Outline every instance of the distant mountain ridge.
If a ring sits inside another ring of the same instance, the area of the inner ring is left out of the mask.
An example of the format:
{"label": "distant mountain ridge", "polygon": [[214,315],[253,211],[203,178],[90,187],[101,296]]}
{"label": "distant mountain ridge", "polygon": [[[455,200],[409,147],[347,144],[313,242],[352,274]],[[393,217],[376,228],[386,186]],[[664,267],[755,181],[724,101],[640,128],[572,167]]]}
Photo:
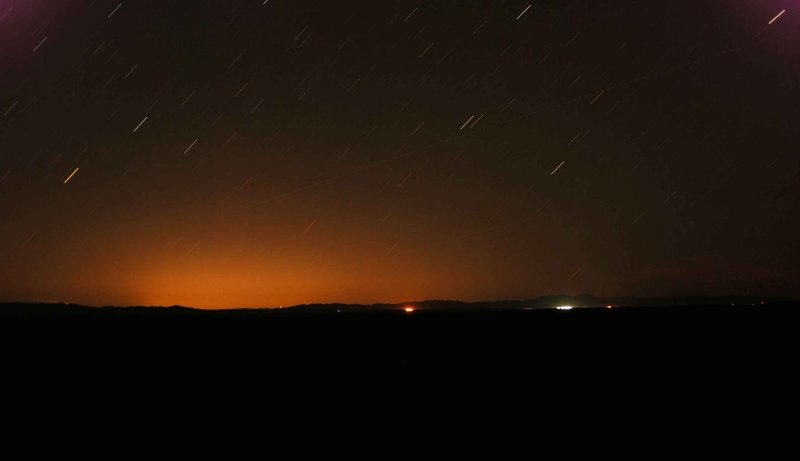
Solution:
{"label": "distant mountain ridge", "polygon": [[798,301],[787,298],[767,298],[747,296],[686,296],[651,298],[624,297],[604,298],[588,294],[583,294],[578,296],[556,295],[548,295],[525,300],[509,300],[468,302],[452,300],[429,300],[399,303],[379,303],[370,305],[334,303],[324,304],[305,304],[281,308],[229,309],[200,309],[175,305],[167,307],[155,306],[141,306],[119,307],[111,306],[97,307],[60,303],[43,304],[39,303],[0,303],[0,316],[80,316],[84,315],[101,316],[138,316],[147,317],[170,316],[200,316],[233,315],[247,316],[314,313],[394,311],[403,311],[407,306],[416,311],[486,311],[554,308],[558,306],[569,306],[575,308],[610,307],[699,307],[792,304]]}

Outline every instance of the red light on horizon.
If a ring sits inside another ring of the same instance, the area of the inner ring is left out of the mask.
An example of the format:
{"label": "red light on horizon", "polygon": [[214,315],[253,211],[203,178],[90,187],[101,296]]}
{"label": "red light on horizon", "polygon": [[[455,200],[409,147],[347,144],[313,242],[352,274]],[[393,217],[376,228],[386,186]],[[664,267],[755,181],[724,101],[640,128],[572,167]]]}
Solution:
{"label": "red light on horizon", "polygon": [[404,308],[404,310],[406,313],[410,313],[414,311],[415,310],[414,307],[408,306]]}

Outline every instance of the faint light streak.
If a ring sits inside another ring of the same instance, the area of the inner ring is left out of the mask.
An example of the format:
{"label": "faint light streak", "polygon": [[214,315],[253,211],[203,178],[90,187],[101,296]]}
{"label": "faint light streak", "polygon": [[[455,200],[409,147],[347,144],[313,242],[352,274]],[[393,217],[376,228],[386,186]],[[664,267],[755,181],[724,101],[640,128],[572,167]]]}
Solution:
{"label": "faint light streak", "polygon": [[134,65],[124,77],[123,80],[126,80],[135,70],[138,66],[138,63]]}
{"label": "faint light streak", "polygon": [[770,25],[781,17],[786,11],[785,9],[779,13],[771,20],[769,21],[768,25]]}
{"label": "faint light streak", "polygon": [[565,161],[562,161],[551,173],[550,175],[552,176],[553,175],[565,164]]}
{"label": "faint light streak", "polygon": [[611,112],[612,112],[620,105],[622,101],[617,101],[612,108],[607,111],[606,114],[607,115],[611,114]]}
{"label": "faint light streak", "polygon": [[232,68],[238,61],[243,55],[241,52],[231,63],[228,67],[228,69]]}
{"label": "faint light streak", "polygon": [[581,272],[582,268],[583,267],[579,267],[568,279],[568,281],[570,281],[574,278]]}
{"label": "faint light streak", "polygon": [[664,202],[665,203],[669,202],[678,192],[677,188],[672,194],[671,193]]}
{"label": "faint light streak", "polygon": [[79,168],[76,167],[74,171],[65,179],[64,184],[67,184],[74,175],[78,172]]}
{"label": "faint light streak", "polygon": [[21,249],[24,249],[32,239],[36,236],[36,232],[34,231],[20,246]]}
{"label": "faint light streak", "polygon": [[205,157],[202,157],[195,165],[192,170],[192,172],[196,171],[204,162],[205,161]]}
{"label": "faint light streak", "polygon": [[2,16],[0,16],[0,21],[1,21],[13,10],[13,6],[14,5],[10,6]]}
{"label": "faint light streak", "polygon": [[352,34],[351,36],[348,36],[337,49],[337,51],[341,51],[344,47],[348,45],[352,38]]}
{"label": "faint light streak", "polygon": [[473,125],[470,125],[470,128],[472,128],[481,120],[484,115],[485,114],[481,114],[476,121],[471,124]]}
{"label": "faint light streak", "polygon": [[104,62],[107,63],[111,61],[117,54],[119,51],[119,49],[115,49],[111,56]]}
{"label": "faint light streak", "polygon": [[144,124],[148,117],[149,116],[145,116],[144,118],[137,126],[133,131],[134,132],[135,132]]}
{"label": "faint light streak", "polygon": [[44,44],[48,37],[46,36],[33,48],[32,52],[34,53]]}
{"label": "faint light streak", "polygon": [[240,192],[254,179],[251,177],[249,178],[247,178],[238,189],[239,193]]}
{"label": "faint light streak", "polygon": [[241,89],[236,93],[234,97],[236,98],[237,97],[246,89],[249,84],[249,82],[246,82]]}
{"label": "faint light streak", "polygon": [[569,89],[570,88],[582,78],[582,74],[581,74],[574,80],[573,80],[567,88]]}
{"label": "faint light streak", "polygon": [[348,94],[354,89],[356,85],[360,82],[361,78],[357,78],[354,83],[349,87],[346,93]]}
{"label": "faint light streak", "polygon": [[199,138],[196,138],[183,153],[184,155],[189,152],[190,149],[198,142]]}
{"label": "faint light streak", "polygon": [[516,19],[518,20],[531,8],[532,4],[529,4],[518,16]]}
{"label": "faint light streak", "polygon": [[399,188],[403,186],[407,180],[411,177],[414,172],[415,171],[410,171],[404,178],[397,186]]}
{"label": "faint light streak", "polygon": [[239,132],[234,132],[227,140],[222,146],[222,147],[226,147],[236,136],[238,133]]}
{"label": "faint light streak", "polygon": [[308,78],[311,75],[309,74],[305,76],[304,76],[300,82],[293,88],[296,90],[298,90]]}
{"label": "faint light streak", "polygon": [[310,38],[313,34],[309,33],[298,46],[298,48],[302,48],[302,47]]}
{"label": "faint light streak", "polygon": [[194,89],[189,96],[183,101],[181,105],[185,105],[192,97],[196,92],[198,90]]}
{"label": "faint light streak", "polygon": [[221,111],[217,116],[211,123],[210,126],[214,126],[222,117],[225,113],[224,111]]}
{"label": "faint light streak", "polygon": [[483,23],[474,30],[473,35],[477,33],[487,22],[488,21],[484,21]]}
{"label": "faint light streak", "polygon": [[113,81],[117,74],[116,73],[111,76],[111,77],[105,84],[102,88],[104,89]]}
{"label": "faint light streak", "polygon": [[421,129],[425,122],[424,121],[420,123],[410,135],[411,136],[413,136]]}
{"label": "faint light streak", "polygon": [[579,35],[579,33],[576,33],[564,46],[564,47],[568,47]]}
{"label": "faint light streak", "polygon": [[545,202],[537,211],[538,212],[542,212],[547,206],[550,202],[550,198],[548,198]]}
{"label": "faint light streak", "polygon": [[602,96],[605,91],[606,90],[603,90],[591,101],[590,105],[592,105],[598,99]]}
{"label": "faint light streak", "polygon": [[187,257],[193,253],[196,250],[200,243],[199,239],[185,254]]}
{"label": "faint light streak", "polygon": [[460,130],[463,130],[466,126],[474,117],[474,115],[473,115],[468,118],[461,127]]}
{"label": "faint light streak", "polygon": [[298,98],[298,102],[300,102],[306,95],[310,90],[312,88],[310,87],[304,91],[302,95]]}
{"label": "faint light streak", "polygon": [[17,100],[9,107],[3,115],[4,117],[6,116],[16,107],[19,102],[19,100]]}
{"label": "faint light streak", "polygon": [[97,53],[101,51],[105,46],[106,42],[107,41],[103,40],[98,47],[94,50],[90,56],[90,58],[94,57]]}
{"label": "faint light streak", "polygon": [[297,35],[293,40],[293,42],[296,42],[308,28],[308,25],[306,25]]}
{"label": "faint light streak", "polygon": [[420,58],[424,56],[434,44],[433,42],[427,46],[419,56]]}
{"label": "faint light streak", "polygon": [[418,9],[419,8],[414,8],[414,10],[405,18],[403,22],[404,22],[408,21]]}
{"label": "faint light streak", "polygon": [[304,235],[310,231],[316,222],[316,220],[315,220],[310,224],[308,225],[302,233],[301,235]]}
{"label": "faint light streak", "polygon": [[119,9],[122,5],[122,3],[119,3],[114,9],[108,16],[108,19],[110,19]]}

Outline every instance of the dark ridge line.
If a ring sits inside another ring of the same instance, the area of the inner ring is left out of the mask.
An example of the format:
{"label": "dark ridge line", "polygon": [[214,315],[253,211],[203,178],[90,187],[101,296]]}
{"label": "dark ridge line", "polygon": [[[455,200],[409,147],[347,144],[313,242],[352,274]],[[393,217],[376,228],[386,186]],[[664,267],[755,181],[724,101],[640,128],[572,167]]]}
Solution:
{"label": "dark ridge line", "polygon": [[[786,306],[800,304],[797,300],[789,298],[742,296],[681,296],[654,298],[620,297],[604,298],[584,294],[579,296],[551,295],[524,300],[479,301],[469,302],[454,300],[428,300],[399,303],[354,304],[338,303],[312,303],[284,307],[204,309],[177,305],[167,306],[90,306],[67,303],[40,303],[12,302],[0,303],[0,316],[116,316],[124,315],[137,316],[205,316],[209,317],[232,316],[268,316],[318,314],[388,313],[447,312],[473,313],[530,310],[553,310],[558,306],[569,306],[575,310],[598,308],[686,308],[776,306]],[[406,307],[414,308],[412,312],[404,312]]]}

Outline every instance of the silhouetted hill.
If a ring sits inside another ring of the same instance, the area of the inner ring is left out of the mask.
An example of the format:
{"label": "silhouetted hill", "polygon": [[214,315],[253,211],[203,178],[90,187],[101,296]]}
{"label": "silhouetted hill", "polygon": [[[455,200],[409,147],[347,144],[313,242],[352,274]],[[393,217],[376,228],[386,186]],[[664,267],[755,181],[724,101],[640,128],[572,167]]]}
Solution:
{"label": "silhouetted hill", "polygon": [[[662,380],[672,372],[688,377],[683,382],[700,383],[699,376],[727,376],[726,381],[739,379],[742,373],[783,383],[793,371],[794,351],[798,349],[797,321],[800,305],[767,300],[765,305],[752,306],[755,297],[675,298],[668,300],[634,300],[648,307],[579,307],[622,303],[625,298],[608,299],[587,296],[547,296],[528,300],[472,303],[444,300],[372,305],[320,304],[277,309],[238,309],[211,311],[181,307],[90,307],[67,304],[0,304],[0,347],[16,362],[17,373],[8,376],[28,376],[28,370],[59,370],[59,383],[79,372],[104,374],[97,382],[103,384],[110,366],[117,366],[123,378],[157,375],[145,384],[151,387],[165,376],[184,376],[187,370],[197,370],[186,386],[191,387],[213,375],[228,379],[232,368],[239,369],[248,382],[261,374],[271,381],[284,379],[276,370],[323,370],[328,381],[342,375],[342,369],[373,370],[380,367],[415,388],[426,380],[409,381],[413,371],[446,373],[450,370],[487,370],[486,376],[496,376],[493,369],[536,374],[536,380],[561,389],[564,371],[580,374],[573,382],[586,386],[609,377],[609,363],[619,363],[641,383],[642,370],[649,368],[656,380]],[[575,305],[569,312],[553,309],[553,305]],[[416,308],[411,314],[404,311],[406,304]],[[544,372],[549,363],[557,372]],[[51,377],[39,381],[52,385]]]}
{"label": "silhouetted hill", "polygon": [[83,316],[114,317],[165,317],[202,315],[203,310],[177,306],[164,307],[146,306],[136,306],[122,307],[112,306],[94,307],[72,304],[59,303],[51,304],[25,303],[2,303],[0,307],[0,316],[23,317],[79,317]]}
{"label": "silhouetted hill", "polygon": [[577,296],[551,295],[525,300],[515,300],[468,302],[449,300],[429,300],[392,304],[384,303],[368,305],[334,303],[330,304],[308,304],[281,308],[208,310],[179,306],[161,307],[157,306],[103,307],[92,307],[73,304],[0,303],[0,316],[25,317],[97,316],[102,317],[218,317],[223,316],[248,317],[289,316],[323,314],[390,313],[405,313],[403,308],[412,307],[415,313],[422,312],[490,312],[553,308],[557,306],[570,306],[576,308],[632,307],[645,308],[670,307],[771,306],[796,304],[795,300],[787,299],[734,296],[720,296],[714,297],[690,296],[663,298],[638,298],[630,297],[602,298],[587,294]]}
{"label": "silhouetted hill", "polygon": [[708,306],[755,305],[794,302],[787,298],[771,298],[747,296],[682,296],[649,298],[623,297],[601,298],[586,293],[575,297],[563,295],[544,296],[525,301],[529,307],[550,307],[562,305],[568,305],[576,307],[601,307],[605,306],[626,307],[653,307]]}

